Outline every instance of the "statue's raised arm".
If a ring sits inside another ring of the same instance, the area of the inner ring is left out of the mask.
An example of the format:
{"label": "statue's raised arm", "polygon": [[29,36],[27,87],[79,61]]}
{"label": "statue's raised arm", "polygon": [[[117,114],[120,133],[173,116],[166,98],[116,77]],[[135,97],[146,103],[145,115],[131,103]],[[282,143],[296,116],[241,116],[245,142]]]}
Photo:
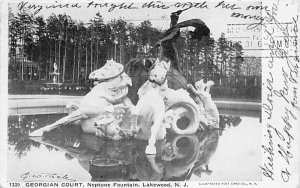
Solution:
{"label": "statue's raised arm", "polygon": [[157,42],[155,46],[161,46],[160,57],[161,59],[165,58],[169,59],[172,63],[172,65],[175,69],[179,70],[178,59],[178,53],[176,48],[175,43],[178,38],[180,34],[180,28],[190,27],[190,26],[195,28],[194,31],[189,31],[190,37],[190,39],[202,40],[203,37],[208,37],[210,34],[210,30],[204,22],[200,19],[192,19],[188,20],[178,23],[179,15],[185,10],[181,10],[176,12],[171,13],[171,21],[170,28],[164,33],[164,37]]}

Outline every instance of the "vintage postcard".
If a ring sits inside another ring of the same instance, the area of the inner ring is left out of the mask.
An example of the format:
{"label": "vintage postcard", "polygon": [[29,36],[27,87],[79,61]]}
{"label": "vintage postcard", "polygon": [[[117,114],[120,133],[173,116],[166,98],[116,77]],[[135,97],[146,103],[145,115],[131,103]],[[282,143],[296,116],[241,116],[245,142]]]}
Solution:
{"label": "vintage postcard", "polygon": [[214,1],[104,0],[2,0],[1,5],[1,52],[0,77],[1,87],[0,98],[2,106],[0,116],[1,123],[0,130],[1,134],[0,187],[11,188],[42,187],[70,187],[74,188],[113,187],[264,187],[300,187],[299,163],[300,87],[299,65],[299,2],[284,0],[256,1]]}

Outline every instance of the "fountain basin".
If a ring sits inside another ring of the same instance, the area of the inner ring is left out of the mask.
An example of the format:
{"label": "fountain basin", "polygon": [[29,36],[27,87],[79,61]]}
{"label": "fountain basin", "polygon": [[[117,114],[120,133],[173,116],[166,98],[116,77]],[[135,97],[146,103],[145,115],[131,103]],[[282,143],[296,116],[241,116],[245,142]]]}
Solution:
{"label": "fountain basin", "polygon": [[[223,130],[217,130],[213,132],[198,132],[192,135],[169,135],[166,140],[158,142],[156,146],[157,153],[157,157],[164,167],[163,177],[156,176],[144,152],[147,142],[134,139],[115,141],[100,138],[94,135],[82,133],[80,126],[72,125],[66,125],[59,128],[48,133],[44,136],[30,140],[27,136],[30,131],[44,125],[55,121],[65,115],[63,114],[54,114],[50,115],[43,115],[16,117],[10,116],[8,122],[8,162],[9,169],[7,173],[9,181],[24,181],[22,177],[26,172],[34,175],[38,172],[55,172],[62,175],[67,174],[70,179],[83,182],[92,181],[140,180],[147,181],[161,180],[168,181],[175,177],[177,181],[183,180],[200,181],[259,181],[261,178],[261,171],[258,167],[261,163],[261,125],[258,118],[240,117],[220,117],[220,126]],[[199,169],[194,171],[190,171],[195,163],[196,158],[198,164],[208,164],[211,174],[202,173],[198,174]],[[39,180],[49,181],[49,178],[45,177]],[[186,180],[186,173],[190,172],[188,178]],[[242,170],[248,173],[239,173]],[[56,181],[65,181],[63,178]],[[219,136],[219,131],[223,132]]]}
{"label": "fountain basin", "polygon": [[[10,95],[8,102],[8,115],[25,115],[44,114],[63,113],[67,113],[66,104],[73,101],[78,103],[83,96],[73,96],[51,95]],[[215,100],[213,99],[218,108],[220,114],[227,115],[240,115],[250,117],[260,117],[261,111],[261,102],[251,102],[231,101]]]}

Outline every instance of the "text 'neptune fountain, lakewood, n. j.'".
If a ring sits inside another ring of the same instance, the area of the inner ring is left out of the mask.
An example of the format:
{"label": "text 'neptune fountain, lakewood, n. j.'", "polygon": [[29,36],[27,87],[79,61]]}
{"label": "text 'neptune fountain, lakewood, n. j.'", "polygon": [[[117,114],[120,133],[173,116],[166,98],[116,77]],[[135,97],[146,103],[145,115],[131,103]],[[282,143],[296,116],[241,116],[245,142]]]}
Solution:
{"label": "text 'neptune fountain, lakewood, n. j.'", "polygon": [[194,134],[198,130],[202,130],[212,128],[218,128],[219,120],[219,114],[216,106],[212,100],[209,91],[214,82],[210,81],[206,83],[201,80],[195,83],[195,87],[190,84],[188,84],[178,69],[177,54],[172,54],[176,51],[173,44],[179,34],[180,28],[191,26],[195,27],[194,32],[191,32],[191,38],[201,40],[209,35],[209,30],[205,24],[200,20],[190,20],[176,24],[180,11],[171,14],[171,28],[166,31],[165,37],[158,42],[156,47],[160,46],[160,54],[158,58],[140,57],[130,60],[125,66],[112,60],[108,60],[106,64],[101,68],[89,74],[89,79],[94,82],[94,86],[89,93],[82,98],[79,104],[73,103],[67,104],[67,108],[73,109],[71,113],[52,124],[46,126],[31,133],[30,136],[42,136],[44,132],[48,132],[53,129],[61,125],[69,123],[80,123],[83,132],[97,135],[115,140],[131,137],[138,139],[148,140],[148,145],[146,148],[146,154],[156,154],[155,146],[156,140],[160,140],[165,138],[167,129],[170,129],[173,133],[181,135],[188,134]]}

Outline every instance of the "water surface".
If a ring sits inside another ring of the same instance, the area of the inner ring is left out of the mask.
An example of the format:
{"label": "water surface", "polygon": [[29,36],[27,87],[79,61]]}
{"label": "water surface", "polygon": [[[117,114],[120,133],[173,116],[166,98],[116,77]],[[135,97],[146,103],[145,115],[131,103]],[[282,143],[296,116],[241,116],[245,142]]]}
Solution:
{"label": "water surface", "polygon": [[200,181],[210,180],[214,181],[245,180],[252,181],[261,179],[261,172],[259,166],[261,162],[261,130],[259,118],[232,116],[220,116],[220,129],[201,132],[191,135],[173,135],[168,133],[167,138],[156,143],[157,156],[143,154],[148,142],[131,139],[119,141],[113,141],[82,133],[80,127],[75,125],[65,125],[46,134],[41,138],[30,139],[28,136],[29,132],[53,122],[66,115],[56,114],[54,115],[19,116],[9,116],[8,127],[8,181],[114,181],[118,180],[125,181],[149,181],[174,180],[179,181],[183,180]]}

